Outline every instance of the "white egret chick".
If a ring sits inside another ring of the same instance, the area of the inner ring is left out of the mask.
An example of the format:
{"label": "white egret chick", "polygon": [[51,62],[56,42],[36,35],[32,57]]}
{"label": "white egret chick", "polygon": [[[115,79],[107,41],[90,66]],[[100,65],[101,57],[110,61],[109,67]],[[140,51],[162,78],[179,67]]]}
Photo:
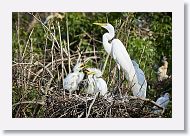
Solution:
{"label": "white egret chick", "polygon": [[[135,69],[133,65],[130,57],[125,47],[122,42],[118,39],[113,39],[115,35],[114,27],[111,24],[107,23],[95,23],[93,24],[98,25],[108,30],[108,33],[105,33],[103,36],[103,44],[104,48],[109,55],[110,53],[116,62],[119,70],[121,67],[125,74],[126,79],[129,81],[129,87],[130,87],[132,91],[134,96],[136,96],[140,97],[145,98],[145,95],[140,96],[142,95],[138,92],[141,90],[141,85],[139,85],[139,82],[136,74]],[[112,41],[110,44],[109,41],[112,40]],[[145,88],[144,88],[145,90],[147,89]]]}
{"label": "white egret chick", "polygon": [[78,90],[79,83],[83,80],[84,76],[84,74],[81,70],[86,66],[82,63],[78,63],[74,66],[73,71],[73,72],[68,74],[64,80],[64,89],[68,90],[69,92],[69,96],[71,96],[71,92],[72,93],[77,90]]}
{"label": "white egret chick", "polygon": [[146,92],[147,86],[147,82],[145,78],[144,72],[140,69],[138,63],[137,65],[136,61],[132,60],[133,66],[134,66],[138,81],[138,83],[141,87],[139,91],[138,96],[142,98],[146,98]]}
{"label": "white egret chick", "polygon": [[[157,104],[163,108],[165,110],[169,102],[169,95],[170,97],[169,93],[165,93],[163,97],[162,95],[161,97],[157,99],[156,104]],[[158,109],[158,107],[154,106],[153,109],[154,109],[154,113],[159,114],[157,113],[161,113],[161,111],[162,110]]]}
{"label": "white egret chick", "polygon": [[88,68],[83,71],[88,75],[88,86],[86,90],[86,93],[90,94],[94,94],[100,92],[100,95],[105,96],[105,95],[108,91],[106,81],[100,76],[102,76],[102,72],[98,69],[94,68]]}

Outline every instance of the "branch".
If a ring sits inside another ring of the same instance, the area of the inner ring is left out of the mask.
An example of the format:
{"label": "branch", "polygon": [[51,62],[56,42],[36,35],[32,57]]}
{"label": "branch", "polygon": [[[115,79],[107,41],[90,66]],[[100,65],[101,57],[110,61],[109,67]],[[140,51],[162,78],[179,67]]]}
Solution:
{"label": "branch", "polygon": [[43,106],[44,104],[45,106],[45,102],[41,100],[37,101],[25,101],[16,103],[12,105],[13,107],[21,104],[38,104]]}
{"label": "branch", "polygon": [[137,97],[133,96],[132,95],[130,99],[138,100],[138,99],[143,101],[148,102],[163,110],[164,110],[164,108],[157,104],[157,103],[150,99]]}

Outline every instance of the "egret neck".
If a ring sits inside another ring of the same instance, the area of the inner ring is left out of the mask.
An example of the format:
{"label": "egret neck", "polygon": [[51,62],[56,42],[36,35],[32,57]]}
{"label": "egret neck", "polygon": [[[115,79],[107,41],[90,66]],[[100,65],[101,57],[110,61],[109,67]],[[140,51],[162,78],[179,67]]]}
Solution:
{"label": "egret neck", "polygon": [[108,29],[107,27],[108,33],[105,33],[103,36],[103,44],[104,48],[109,55],[111,52],[111,44],[108,42],[113,39],[115,35],[114,30],[114,28],[113,27],[109,27]]}

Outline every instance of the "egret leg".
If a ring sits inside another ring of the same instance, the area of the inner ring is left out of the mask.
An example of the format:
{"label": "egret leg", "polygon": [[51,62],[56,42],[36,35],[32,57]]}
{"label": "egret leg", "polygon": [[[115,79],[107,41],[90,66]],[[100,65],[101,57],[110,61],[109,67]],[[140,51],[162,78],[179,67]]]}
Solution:
{"label": "egret leg", "polygon": [[118,67],[118,83],[117,87],[118,85],[118,89],[120,96],[121,97],[122,97],[121,88],[121,80],[120,73],[120,69]]}

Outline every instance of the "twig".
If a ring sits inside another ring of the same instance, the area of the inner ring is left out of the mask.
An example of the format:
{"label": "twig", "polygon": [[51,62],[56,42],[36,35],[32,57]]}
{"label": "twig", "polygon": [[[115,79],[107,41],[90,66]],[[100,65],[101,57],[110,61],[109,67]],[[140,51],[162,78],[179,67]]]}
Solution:
{"label": "twig", "polygon": [[[54,39],[58,46],[60,46],[56,38],[56,37],[49,29],[45,24],[34,15],[32,13],[28,13],[31,15],[38,21],[43,25],[41,26],[43,26],[49,31],[51,35]],[[67,56],[68,56],[67,52],[63,49],[63,50]]]}
{"label": "twig", "polygon": [[41,100],[37,100],[39,101],[24,101],[16,103],[12,105],[13,107],[21,104],[36,104],[45,105],[45,102]]}
{"label": "twig", "polygon": [[66,23],[67,37],[67,45],[68,57],[68,61],[69,73],[71,72],[71,66],[70,68],[71,63],[70,58],[70,49],[69,45],[70,47],[69,42],[69,34],[68,21],[68,13],[66,13]]}
{"label": "twig", "polygon": [[152,103],[152,104],[161,109],[164,110],[164,108],[157,104],[157,103],[150,99],[137,97],[133,96],[130,96],[130,99],[137,100],[139,99],[143,101]]}
{"label": "twig", "polygon": [[[59,22],[58,23],[59,37],[60,43],[61,47],[60,45],[61,53],[60,55],[62,60],[61,63],[61,72],[62,84],[63,89],[64,87],[64,66],[63,59],[64,61],[63,54],[63,50],[61,36],[61,32]],[[70,53],[68,49],[68,56],[70,62]],[[64,97],[65,95],[65,89],[64,91]]]}
{"label": "twig", "polygon": [[25,55],[26,50],[28,46],[29,41],[31,38],[31,36],[33,32],[34,28],[33,27],[32,31],[31,31],[28,39],[23,52],[22,59],[20,60],[23,60]]}
{"label": "twig", "polygon": [[86,118],[88,118],[90,114],[91,109],[95,101],[97,96],[99,93],[100,92],[96,93],[96,94],[92,102],[89,107],[89,109],[87,113]]}
{"label": "twig", "polygon": [[102,71],[102,76],[104,72],[106,67],[107,63],[108,60],[110,55],[108,54],[107,53],[106,59],[103,66]]}

